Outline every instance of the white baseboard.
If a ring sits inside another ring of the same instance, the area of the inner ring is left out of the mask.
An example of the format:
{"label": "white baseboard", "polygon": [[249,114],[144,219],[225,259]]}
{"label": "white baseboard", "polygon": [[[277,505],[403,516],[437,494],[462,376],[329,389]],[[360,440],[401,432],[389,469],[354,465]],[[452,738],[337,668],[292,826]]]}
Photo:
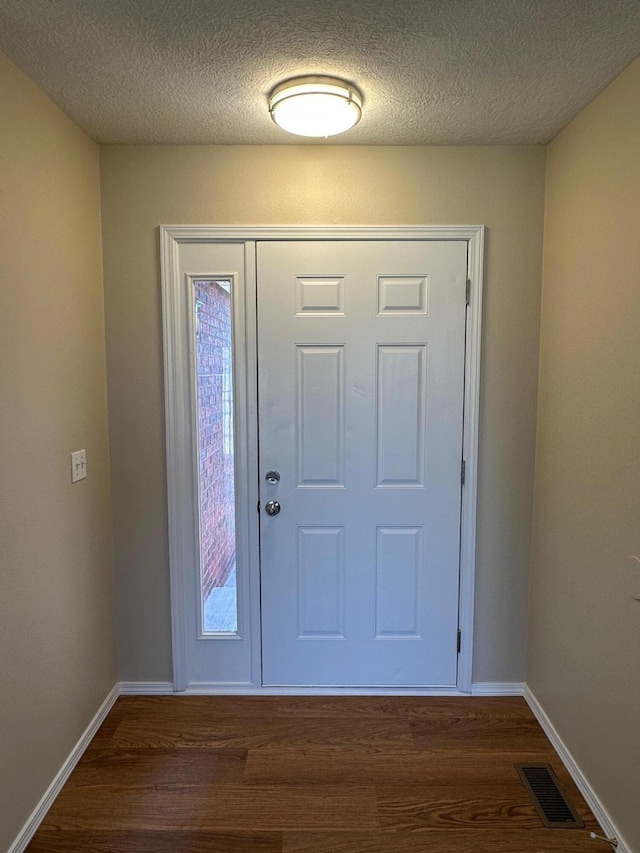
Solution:
{"label": "white baseboard", "polygon": [[524,692],[525,684],[517,682],[477,682],[472,684],[471,693],[472,696],[522,696]]}
{"label": "white baseboard", "polygon": [[119,682],[119,691],[121,695],[169,695],[174,693],[173,683],[169,682]]}
{"label": "white baseboard", "polygon": [[617,853],[631,853],[631,850],[619,833],[602,803],[541,705],[529,687],[525,684],[524,697],[536,718],[558,754],[564,765],[570,774],[606,836],[617,838],[618,844],[616,849]]}
{"label": "white baseboard", "polygon": [[[343,695],[434,696],[466,696],[470,694],[460,692],[455,688],[438,689],[434,688],[417,689],[405,688],[392,689],[384,688],[283,687],[262,687],[249,684],[227,683],[191,683],[185,691],[181,691],[176,695]],[[523,696],[524,684],[520,682],[479,682],[472,685],[471,696]],[[174,695],[173,683],[169,682],[119,682],[120,695]]]}
{"label": "white baseboard", "polygon": [[6,853],[23,853],[41,823],[95,734],[114,704],[120,693],[118,683],[111,690],[63,764],[50,785],[13,843]]}
{"label": "white baseboard", "polygon": [[257,686],[249,684],[205,682],[191,682],[184,691],[180,691],[177,695],[183,695],[284,696],[366,696],[425,697],[432,696],[463,697],[469,694],[459,692],[456,687],[448,688],[405,688],[355,687],[343,688],[332,686],[311,687],[307,686]]}

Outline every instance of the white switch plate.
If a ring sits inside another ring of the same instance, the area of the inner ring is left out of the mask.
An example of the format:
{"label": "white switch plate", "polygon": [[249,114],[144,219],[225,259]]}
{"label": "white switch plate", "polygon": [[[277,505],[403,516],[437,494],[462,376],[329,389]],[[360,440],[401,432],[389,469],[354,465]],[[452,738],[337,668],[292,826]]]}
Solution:
{"label": "white switch plate", "polygon": [[87,474],[86,463],[86,451],[83,449],[71,453],[71,481],[73,483],[86,478]]}

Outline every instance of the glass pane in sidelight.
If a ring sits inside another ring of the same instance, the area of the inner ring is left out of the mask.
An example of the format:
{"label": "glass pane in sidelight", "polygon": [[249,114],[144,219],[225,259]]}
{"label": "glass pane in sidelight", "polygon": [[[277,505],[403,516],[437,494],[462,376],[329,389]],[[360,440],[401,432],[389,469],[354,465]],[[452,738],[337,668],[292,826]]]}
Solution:
{"label": "glass pane in sidelight", "polygon": [[235,525],[233,370],[233,336],[230,280],[209,280],[194,282],[195,350],[199,455],[199,487],[201,582],[203,609],[203,632],[208,633],[237,633],[236,548]]}

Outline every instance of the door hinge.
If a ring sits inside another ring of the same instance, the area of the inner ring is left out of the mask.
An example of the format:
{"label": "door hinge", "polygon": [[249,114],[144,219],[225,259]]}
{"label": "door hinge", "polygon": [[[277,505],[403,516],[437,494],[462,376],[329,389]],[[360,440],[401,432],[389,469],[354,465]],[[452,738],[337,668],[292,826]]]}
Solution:
{"label": "door hinge", "polygon": [[468,278],[466,282],[466,290],[465,294],[466,304],[468,306],[470,305],[471,285],[471,280]]}
{"label": "door hinge", "polygon": [[459,654],[461,651],[461,631],[459,628],[457,631],[457,653]]}
{"label": "door hinge", "polygon": [[257,512],[260,513],[261,504],[259,500],[257,503]]}
{"label": "door hinge", "polygon": [[466,463],[464,459],[463,458],[461,465],[461,482],[463,486],[465,484],[466,474]]}

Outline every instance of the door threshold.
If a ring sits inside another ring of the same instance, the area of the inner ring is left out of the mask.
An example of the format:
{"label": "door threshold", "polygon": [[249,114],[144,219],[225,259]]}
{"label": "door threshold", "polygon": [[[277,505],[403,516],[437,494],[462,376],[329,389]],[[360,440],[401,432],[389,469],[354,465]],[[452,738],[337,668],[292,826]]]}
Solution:
{"label": "door threshold", "polygon": [[303,686],[288,687],[282,686],[267,686],[245,685],[234,683],[227,684],[198,682],[189,684],[185,690],[177,692],[184,695],[227,695],[282,696],[435,696],[465,696],[470,694],[461,690],[455,685],[445,686],[415,687],[369,687]]}

